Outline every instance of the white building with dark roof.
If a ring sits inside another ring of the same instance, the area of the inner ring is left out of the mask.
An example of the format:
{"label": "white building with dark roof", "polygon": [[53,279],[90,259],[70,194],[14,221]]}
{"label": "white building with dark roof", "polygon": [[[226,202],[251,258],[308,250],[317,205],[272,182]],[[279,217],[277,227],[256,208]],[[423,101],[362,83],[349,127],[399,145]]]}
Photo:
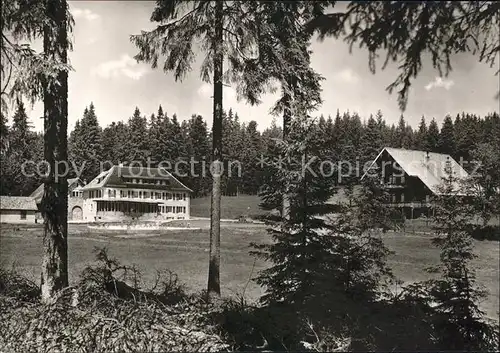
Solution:
{"label": "white building with dark roof", "polygon": [[174,219],[190,219],[190,195],[192,191],[166,170],[162,168],[154,168],[123,166],[114,166],[110,169],[101,173],[89,183],[80,189],[83,199],[83,220],[88,222],[97,221],[120,221],[133,220],[156,221]]}
{"label": "white building with dark roof", "polygon": [[37,206],[34,199],[30,197],[14,196],[0,196],[0,223],[36,223],[35,218],[35,213],[37,210]]}

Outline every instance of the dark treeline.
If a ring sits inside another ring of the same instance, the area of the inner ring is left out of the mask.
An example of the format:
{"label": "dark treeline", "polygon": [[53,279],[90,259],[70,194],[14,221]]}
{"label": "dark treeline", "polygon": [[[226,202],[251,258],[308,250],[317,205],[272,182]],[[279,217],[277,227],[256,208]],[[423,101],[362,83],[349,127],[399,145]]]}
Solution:
{"label": "dark treeline", "polygon": [[[107,165],[135,161],[146,164],[149,158],[152,167],[161,161],[170,162],[171,170],[194,191],[194,196],[204,196],[210,193],[210,183],[211,135],[204,118],[195,114],[181,121],[174,113],[164,112],[161,106],[147,118],[137,107],[127,122],[114,122],[104,128],[100,126],[95,106],[91,103],[77,122],[69,138],[69,159],[81,173],[81,180],[91,181],[100,172],[100,162],[108,161]],[[326,117],[320,116],[315,122],[320,139],[325,142],[326,155],[333,161],[359,161],[361,166],[375,157],[383,146],[412,149],[451,154],[458,162],[462,157],[466,162],[475,159],[474,151],[480,146],[494,152],[500,138],[500,118],[497,112],[482,117],[464,112],[454,117],[446,116],[441,126],[433,119],[422,116],[419,125],[413,128],[402,115],[398,123],[389,125],[380,110],[374,115],[362,118],[356,113],[345,112]],[[264,179],[263,169],[259,163],[261,155],[265,158],[277,158],[273,149],[273,139],[282,137],[282,130],[273,119],[270,126],[261,132],[255,121],[243,122],[238,113],[230,109],[223,116],[223,155],[226,162],[226,170],[231,161],[231,174],[225,173],[223,180],[223,191],[224,195],[257,194]],[[11,120],[13,125],[8,126],[6,117],[2,116],[1,126],[2,144],[2,157],[1,194],[6,195],[29,195],[42,181],[34,165],[25,164],[25,174],[19,168],[26,160],[43,161],[43,137],[32,129],[23,104],[20,100]],[[177,172],[173,167],[179,159],[187,162],[178,164]],[[191,166],[190,159],[196,162]],[[77,175],[74,169],[71,176]]]}

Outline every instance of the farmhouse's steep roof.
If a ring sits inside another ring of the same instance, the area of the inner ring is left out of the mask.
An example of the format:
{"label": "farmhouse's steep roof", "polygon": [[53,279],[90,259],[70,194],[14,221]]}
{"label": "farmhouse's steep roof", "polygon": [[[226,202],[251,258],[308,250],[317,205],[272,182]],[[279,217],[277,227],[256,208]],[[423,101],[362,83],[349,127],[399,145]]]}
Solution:
{"label": "farmhouse's steep roof", "polygon": [[[36,190],[31,193],[30,197],[34,198],[38,204],[41,200],[43,196],[44,190],[44,184],[42,183]],[[79,187],[78,186],[79,184],[83,185],[83,184],[79,178],[69,178],[71,179],[67,179],[68,185],[68,192],[72,191],[73,186]]]}
{"label": "farmhouse's steep roof", "polygon": [[[152,168],[125,166],[113,166],[112,168],[101,173],[89,183],[82,188],[82,190],[97,189],[103,187],[112,187],[150,189],[163,189],[185,191],[191,192],[193,190],[190,189],[182,183],[164,168]],[[134,183],[129,179],[148,179],[163,180],[167,181],[167,185],[147,184],[140,184]]]}
{"label": "farmhouse's steep roof", "polygon": [[385,150],[403,170],[410,176],[418,177],[434,194],[439,194],[439,186],[447,175],[446,169],[449,167],[454,174],[459,179],[464,179],[468,177],[468,173],[449,155],[445,154],[396,148],[385,147],[372,163],[361,179],[363,179],[368,172],[384,152]]}
{"label": "farmhouse's steep roof", "polygon": [[37,207],[34,198],[30,197],[14,196],[0,196],[0,209],[7,210],[29,210],[36,211]]}

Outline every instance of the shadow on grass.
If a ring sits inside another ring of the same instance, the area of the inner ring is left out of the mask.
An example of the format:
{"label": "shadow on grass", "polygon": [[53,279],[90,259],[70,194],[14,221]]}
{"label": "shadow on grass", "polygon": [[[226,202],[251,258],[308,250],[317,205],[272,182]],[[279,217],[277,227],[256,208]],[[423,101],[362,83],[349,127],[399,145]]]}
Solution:
{"label": "shadow on grass", "polygon": [[168,271],[158,272],[154,285],[148,289],[141,286],[140,273],[135,267],[123,266],[115,259],[109,258],[105,249],[96,249],[96,263],[83,271],[79,285],[63,290],[51,305],[39,304],[40,291],[38,286],[12,270],[0,270],[0,346],[12,351],[45,350],[50,346],[55,350],[106,351],[134,350],[139,351],[377,351],[432,351],[449,349],[441,327],[436,326],[436,317],[432,305],[420,296],[417,287],[409,287],[406,291],[375,301],[347,298],[339,294],[326,295],[323,301],[315,299],[306,305],[273,304],[269,305],[250,305],[244,298],[223,300],[212,304],[206,302],[204,293],[188,295],[176,275]]}

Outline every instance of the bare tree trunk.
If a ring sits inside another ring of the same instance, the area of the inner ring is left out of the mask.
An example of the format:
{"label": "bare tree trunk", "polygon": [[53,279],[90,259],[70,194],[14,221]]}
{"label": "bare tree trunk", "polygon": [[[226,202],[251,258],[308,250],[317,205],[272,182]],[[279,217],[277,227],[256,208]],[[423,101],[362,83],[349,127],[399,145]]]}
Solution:
{"label": "bare tree trunk", "polygon": [[[48,164],[48,175],[44,181],[44,194],[42,200],[42,215],[44,219],[43,256],[42,262],[41,287],[42,302],[50,302],[54,297],[55,293],[68,285],[67,222],[67,198],[68,190],[66,175],[60,176],[67,171],[59,170],[56,176],[56,165],[61,169],[63,162],[67,165],[67,157],[68,73],[64,71],[60,71],[56,79],[50,79],[44,83],[44,157]],[[55,21],[54,29],[47,25],[44,29],[44,52],[51,57],[59,60],[63,63],[67,63],[67,0],[52,0],[46,2],[46,15]]]}
{"label": "bare tree trunk", "polygon": [[214,55],[214,86],[213,109],[213,140],[212,153],[213,157],[211,207],[210,247],[209,264],[208,285],[207,292],[209,300],[220,297],[220,227],[221,205],[222,156],[222,135],[223,103],[223,47],[223,2],[219,1],[215,3],[215,32]]}

